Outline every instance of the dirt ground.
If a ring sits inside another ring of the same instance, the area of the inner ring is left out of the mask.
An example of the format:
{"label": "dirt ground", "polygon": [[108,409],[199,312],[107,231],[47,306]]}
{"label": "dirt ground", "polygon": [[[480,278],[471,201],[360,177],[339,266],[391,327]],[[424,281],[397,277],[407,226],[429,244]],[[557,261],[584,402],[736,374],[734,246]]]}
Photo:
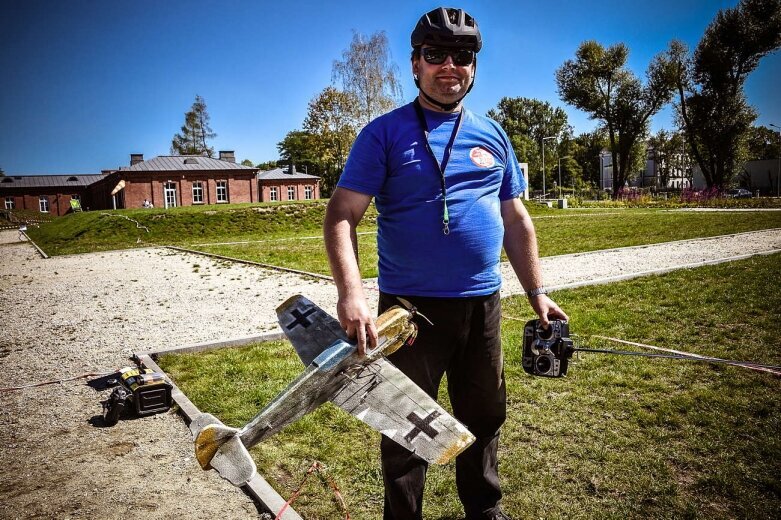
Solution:
{"label": "dirt ground", "polygon": [[[275,307],[294,293],[304,294],[330,312],[334,312],[337,292],[331,283],[164,249],[143,249],[42,259],[30,244],[19,240],[17,231],[0,231],[0,389],[94,372],[109,372],[130,364],[129,355],[138,352],[260,334],[275,329]],[[180,416],[170,413],[124,422],[110,428],[100,427],[101,402],[109,393],[95,391],[82,379],[13,391],[0,391],[0,468],[0,518],[120,518],[137,512],[148,518],[257,518],[256,505],[241,491],[212,473],[202,471],[194,459],[191,436]],[[618,273],[621,277],[781,249],[781,229],[734,236],[543,259],[546,282],[551,286],[577,285]],[[503,294],[520,291],[517,282],[509,281]],[[366,281],[370,294],[376,287],[376,281]],[[509,266],[503,266],[504,275],[511,277]]]}
{"label": "dirt ground", "polygon": [[[245,266],[234,266],[204,258],[160,249],[117,252],[42,259],[30,244],[19,242],[16,231],[0,232],[0,288],[2,307],[0,314],[0,387],[6,388],[93,372],[108,372],[130,364],[128,358],[134,351],[260,334],[275,324],[274,307],[295,292],[307,294],[327,308],[335,308],[335,290],[328,284]],[[210,471],[205,473],[194,459],[191,436],[180,416],[171,413],[118,423],[112,428],[100,427],[101,402],[110,392],[97,392],[80,380],[0,393],[0,466],[4,475],[0,482],[0,518],[120,518],[137,512],[148,518],[257,518],[257,508],[245,494]]]}

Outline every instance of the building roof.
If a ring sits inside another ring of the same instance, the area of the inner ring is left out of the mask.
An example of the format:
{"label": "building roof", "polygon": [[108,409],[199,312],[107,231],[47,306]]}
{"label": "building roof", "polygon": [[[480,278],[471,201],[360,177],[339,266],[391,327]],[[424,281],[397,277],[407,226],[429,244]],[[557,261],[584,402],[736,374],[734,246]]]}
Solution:
{"label": "building roof", "polygon": [[303,180],[310,180],[319,179],[318,176],[301,173],[294,170],[294,173],[290,174],[287,169],[277,168],[276,169],[259,172],[257,176],[258,180],[288,180],[292,179]]}
{"label": "building roof", "polygon": [[17,175],[0,177],[0,188],[19,188],[42,187],[82,187],[87,186],[104,178],[104,175],[96,174],[68,174],[66,175]]}
{"label": "building roof", "polygon": [[181,171],[188,170],[192,171],[215,170],[257,170],[257,168],[242,165],[236,163],[198,155],[184,155],[182,156],[158,156],[148,160],[140,162],[132,166],[126,167],[121,167],[121,171],[137,172],[144,171]]}

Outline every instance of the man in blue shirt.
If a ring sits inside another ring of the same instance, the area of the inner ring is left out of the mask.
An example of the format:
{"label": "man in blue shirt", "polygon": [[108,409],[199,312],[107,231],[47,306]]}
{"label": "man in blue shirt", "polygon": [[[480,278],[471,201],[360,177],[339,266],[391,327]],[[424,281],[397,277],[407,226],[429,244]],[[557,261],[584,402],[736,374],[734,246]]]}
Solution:
{"label": "man in blue shirt", "polygon": [[[358,343],[359,352],[376,345],[377,332],[362,286],[357,257],[356,228],[373,197],[378,211],[379,312],[398,303],[397,296],[407,299],[434,324],[422,323],[414,346],[391,354],[390,360],[435,399],[443,376],[447,374],[449,394],[454,413],[478,439],[456,459],[456,485],[468,519],[507,519],[500,506],[497,452],[499,431],[507,413],[500,332],[500,255],[502,246],[544,327],[550,319],[568,319],[565,313],[548,297],[542,285],[534,226],[518,195],[527,188],[508,138],[497,122],[464,109],[461,102],[474,84],[477,54],[483,43],[476,21],[461,9],[438,8],[421,17],[412,34],[412,72],[420,92],[416,100],[372,121],[358,136],[328,206],[324,227],[327,251],[339,295],[337,311],[340,324]],[[426,462],[383,436],[381,447],[385,495],[385,519],[421,519]]]}

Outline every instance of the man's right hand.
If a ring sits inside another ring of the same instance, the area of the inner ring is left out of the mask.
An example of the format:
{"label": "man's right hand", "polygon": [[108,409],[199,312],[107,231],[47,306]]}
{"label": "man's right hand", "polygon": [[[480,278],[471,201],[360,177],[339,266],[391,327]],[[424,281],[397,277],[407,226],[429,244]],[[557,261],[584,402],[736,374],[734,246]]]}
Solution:
{"label": "man's right hand", "polygon": [[340,324],[347,334],[350,339],[357,341],[358,352],[361,356],[365,355],[367,348],[374,349],[377,345],[377,330],[375,322],[366,300],[363,296],[354,297],[340,298],[337,304],[337,315]]}

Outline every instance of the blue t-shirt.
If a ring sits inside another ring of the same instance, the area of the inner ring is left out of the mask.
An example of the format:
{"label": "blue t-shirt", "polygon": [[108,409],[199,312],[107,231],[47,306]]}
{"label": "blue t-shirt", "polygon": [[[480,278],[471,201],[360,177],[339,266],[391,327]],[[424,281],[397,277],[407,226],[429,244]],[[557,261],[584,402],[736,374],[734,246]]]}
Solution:
{"label": "blue t-shirt", "polygon": [[[379,287],[382,291],[391,294],[442,297],[465,297],[491,294],[501,287],[499,263],[504,231],[500,210],[500,201],[516,198],[526,187],[510,141],[497,122],[464,109],[460,129],[456,137],[445,173],[450,234],[443,234],[443,198],[441,176],[425,146],[425,138],[413,104],[408,104],[375,119],[361,131],[353,146],[337,186],[374,196],[378,214]],[[459,115],[424,110],[429,130],[429,143],[440,164]]]}

